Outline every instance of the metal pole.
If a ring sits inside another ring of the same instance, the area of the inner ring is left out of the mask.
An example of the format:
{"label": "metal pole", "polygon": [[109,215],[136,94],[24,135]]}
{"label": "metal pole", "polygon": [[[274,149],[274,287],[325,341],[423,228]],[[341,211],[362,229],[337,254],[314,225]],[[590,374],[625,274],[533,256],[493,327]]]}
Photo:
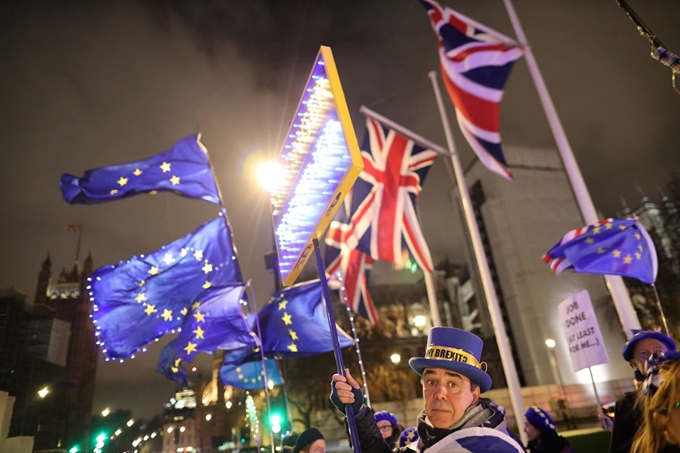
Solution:
{"label": "metal pole", "polygon": [[[590,224],[596,223],[599,219],[593,203],[555,108],[523,30],[511,0],[503,0],[514,29],[519,41],[525,48],[525,58],[560,154],[568,177],[585,223]],[[604,278],[611,296],[624,332],[627,338],[631,338],[633,329],[639,330],[641,327],[622,277],[607,274]]]}
{"label": "metal pole", "polygon": [[588,369],[590,376],[592,384],[598,405],[598,409],[597,414],[599,415],[602,411],[602,406],[603,406],[599,396],[591,369],[591,367],[588,367]]}
{"label": "metal pole", "polygon": [[461,203],[477,263],[484,292],[495,333],[496,339],[513,408],[515,418],[523,444],[527,443],[526,433],[524,431],[524,417],[525,409],[517,372],[494,286],[478,226],[473,210],[470,195],[465,182],[464,173],[458,155],[455,150],[455,146],[437,82],[437,76],[434,70],[428,74],[431,79],[450,153],[457,185],[461,199]]}
{"label": "metal pole", "polygon": [[433,274],[424,270],[423,270],[426,287],[427,294],[430,307],[430,313],[433,327],[437,327],[442,325],[440,317]]}
{"label": "metal pole", "polygon": [[[313,241],[318,274],[322,287],[325,304],[324,304],[328,321],[337,369],[339,374],[346,377],[345,368],[339,341],[329,288],[327,280],[325,267],[319,244],[319,240],[316,237]],[[347,424],[354,453],[361,453],[361,449],[356,425],[355,416],[351,403],[345,406],[345,411],[347,418]]]}

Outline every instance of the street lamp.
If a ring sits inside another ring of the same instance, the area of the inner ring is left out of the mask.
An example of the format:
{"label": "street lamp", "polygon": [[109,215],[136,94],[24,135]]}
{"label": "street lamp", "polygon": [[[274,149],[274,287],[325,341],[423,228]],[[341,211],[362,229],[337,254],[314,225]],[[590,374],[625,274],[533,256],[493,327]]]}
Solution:
{"label": "street lamp", "polygon": [[46,387],[43,388],[37,392],[39,396],[39,397],[44,399],[47,395],[49,393],[49,389]]}
{"label": "street lamp", "polygon": [[105,408],[101,413],[103,417],[107,417],[110,413],[110,409],[109,408]]}
{"label": "street lamp", "polygon": [[400,354],[396,353],[393,353],[390,357],[391,362],[392,362],[395,366],[400,364],[401,358]]}

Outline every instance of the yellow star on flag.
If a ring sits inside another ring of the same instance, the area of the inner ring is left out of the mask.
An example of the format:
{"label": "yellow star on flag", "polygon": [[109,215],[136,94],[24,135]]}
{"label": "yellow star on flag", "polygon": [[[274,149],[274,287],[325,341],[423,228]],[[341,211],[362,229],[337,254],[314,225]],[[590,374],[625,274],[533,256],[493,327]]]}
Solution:
{"label": "yellow star on flag", "polygon": [[185,307],[181,310],[181,314],[184,315],[186,315],[188,313],[188,309]]}
{"label": "yellow star on flag", "polygon": [[121,176],[117,182],[121,187],[125,186],[128,182],[128,178],[123,177]]}
{"label": "yellow star on flag", "polygon": [[294,331],[290,329],[288,330],[290,337],[291,335],[291,339],[294,341],[299,339],[295,331]]}
{"label": "yellow star on flag", "polygon": [[175,259],[173,258],[171,253],[166,253],[163,259],[163,260],[167,266],[175,262]]}
{"label": "yellow star on flag", "polygon": [[615,258],[619,258],[622,253],[622,252],[618,250],[615,250],[611,253],[613,254]]}
{"label": "yellow star on flag", "polygon": [[196,330],[193,331],[193,332],[196,336],[197,339],[204,339],[204,332],[205,332],[199,325]]}
{"label": "yellow star on flag", "polygon": [[157,312],[156,311],[155,305],[149,304],[144,310],[149,317],[153,312]]}
{"label": "yellow star on flag", "polygon": [[170,181],[172,184],[173,185],[179,185],[180,183],[180,177],[173,175],[170,179]]}
{"label": "yellow star on flag", "polygon": [[194,310],[198,308],[199,308],[200,304],[200,303],[201,302],[197,301],[192,304],[191,309]]}
{"label": "yellow star on flag", "polygon": [[135,176],[139,176],[144,172],[138,168],[136,168],[133,172],[133,173]]}
{"label": "yellow star on flag", "polygon": [[203,270],[205,274],[207,274],[213,270],[213,265],[209,263],[206,262],[202,269]]}
{"label": "yellow star on flag", "polygon": [[208,281],[206,281],[202,286],[203,289],[207,289],[211,287],[211,283]]}
{"label": "yellow star on flag", "polygon": [[154,266],[153,265],[149,271],[150,276],[151,275],[155,275],[159,274],[159,270],[158,267]]}
{"label": "yellow star on flag", "polygon": [[641,239],[641,235],[639,233],[635,233],[634,236],[635,238],[639,240]]}
{"label": "yellow star on flag", "polygon": [[623,225],[619,225],[619,229],[621,230],[625,230],[626,228],[627,227]]}
{"label": "yellow star on flag", "polygon": [[288,349],[292,352],[298,352],[297,346],[294,344],[292,344],[288,346]]}
{"label": "yellow star on flag", "polygon": [[591,237],[588,238],[584,241],[589,244],[593,244],[594,243],[594,239]]}
{"label": "yellow star on flag", "polygon": [[283,320],[285,325],[291,325],[292,323],[292,316],[287,313],[284,313],[284,317],[283,315],[282,319]]}
{"label": "yellow star on flag", "polygon": [[638,245],[638,249],[641,253],[643,250],[643,248],[641,244]]}
{"label": "yellow star on flag", "polygon": [[239,379],[243,379],[244,378],[243,374],[239,374],[238,377]]}
{"label": "yellow star on flag", "polygon": [[168,162],[163,162],[160,166],[160,167],[164,174],[165,173],[171,171],[171,164],[167,163]]}
{"label": "yellow star on flag", "polygon": [[157,190],[153,190],[147,193],[151,194],[149,195],[155,195],[159,192],[155,191]]}
{"label": "yellow star on flag", "polygon": [[630,264],[632,262],[633,258],[629,255],[628,255],[624,257],[623,262],[625,264]]}
{"label": "yellow star on flag", "polygon": [[600,254],[605,253],[606,250],[604,248],[600,247],[599,249],[598,247],[597,253]]}
{"label": "yellow star on flag", "polygon": [[200,250],[198,250],[194,252],[193,256],[194,256],[196,260],[200,260],[199,261],[203,259],[203,252]]}
{"label": "yellow star on flag", "polygon": [[163,317],[165,321],[170,321],[172,318],[172,310],[166,309],[165,308],[161,316]]}
{"label": "yellow star on flag", "polygon": [[605,223],[605,228],[608,230],[612,229],[613,227],[612,223],[607,223],[606,225]]}
{"label": "yellow star on flag", "polygon": [[594,227],[592,231],[593,231],[593,234],[599,234],[601,230],[602,229],[598,226],[599,227]]}
{"label": "yellow star on flag", "polygon": [[182,248],[180,251],[180,255],[182,258],[186,256],[188,253],[188,249],[186,248]]}
{"label": "yellow star on flag", "polygon": [[175,363],[175,366],[179,366],[181,362],[181,358],[177,358],[174,363]]}
{"label": "yellow star on flag", "polygon": [[288,301],[284,299],[278,305],[278,310],[283,310],[285,309],[288,302]]}
{"label": "yellow star on flag", "polygon": [[137,285],[140,287],[141,287],[145,284],[145,280],[143,280]]}
{"label": "yellow star on flag", "polygon": [[190,340],[187,345],[184,349],[187,353],[187,354],[191,354],[192,352],[196,352],[196,350],[197,344],[193,343]]}
{"label": "yellow star on flag", "polygon": [[204,322],[205,315],[197,311],[194,313],[194,317],[195,317],[197,322]]}
{"label": "yellow star on flag", "polygon": [[637,252],[633,253],[635,254],[636,259],[640,260],[642,255],[640,254],[642,253]]}
{"label": "yellow star on flag", "polygon": [[177,367],[171,366],[171,371],[174,373],[176,373],[180,370]]}
{"label": "yellow star on flag", "polygon": [[117,189],[113,189],[109,191],[110,195],[114,195],[118,193],[118,190]]}
{"label": "yellow star on flag", "polygon": [[145,293],[142,292],[137,295],[136,298],[135,298],[138,303],[141,303],[146,300]]}

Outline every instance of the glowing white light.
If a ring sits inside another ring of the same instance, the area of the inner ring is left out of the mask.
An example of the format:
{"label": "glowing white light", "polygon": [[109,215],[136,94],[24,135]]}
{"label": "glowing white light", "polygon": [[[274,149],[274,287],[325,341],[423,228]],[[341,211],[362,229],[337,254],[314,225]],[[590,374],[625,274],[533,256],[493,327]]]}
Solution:
{"label": "glowing white light", "polygon": [[205,421],[210,421],[212,418],[212,414],[206,414],[205,419],[207,420]]}
{"label": "glowing white light", "polygon": [[156,431],[155,433],[154,431],[150,436],[151,438],[155,438],[157,435]]}
{"label": "glowing white light", "polygon": [[226,408],[229,409],[232,407],[232,403],[231,401],[227,401],[226,404]]}
{"label": "glowing white light", "polygon": [[414,325],[418,328],[422,328],[426,326],[427,320],[425,316],[421,315],[418,315],[413,318],[413,321]]}
{"label": "glowing white light", "polygon": [[263,162],[258,168],[256,177],[259,185],[270,193],[276,192],[283,176],[281,169],[277,162]]}
{"label": "glowing white light", "polygon": [[173,427],[168,427],[167,429],[167,433],[172,433],[173,431]]}
{"label": "glowing white light", "polygon": [[401,359],[401,358],[400,354],[396,353],[393,353],[390,357],[391,362],[395,365],[397,365],[400,363]]}
{"label": "glowing white light", "polygon": [[49,389],[46,387],[45,387],[38,391],[38,396],[39,394],[40,398],[45,398],[49,392]]}
{"label": "glowing white light", "polygon": [[117,436],[119,436],[122,432],[122,430],[121,429],[117,429],[114,434]]}
{"label": "glowing white light", "polygon": [[131,418],[127,423],[127,426],[130,427],[134,424],[134,422]]}
{"label": "glowing white light", "polygon": [[105,408],[101,413],[103,417],[105,417],[109,415],[110,414],[110,410],[109,408]]}
{"label": "glowing white light", "polygon": [[546,346],[551,349],[555,348],[556,344],[555,340],[548,338],[550,339],[546,339],[545,342]]}
{"label": "glowing white light", "polygon": [[186,428],[183,426],[181,427],[180,428],[180,432],[185,432]]}

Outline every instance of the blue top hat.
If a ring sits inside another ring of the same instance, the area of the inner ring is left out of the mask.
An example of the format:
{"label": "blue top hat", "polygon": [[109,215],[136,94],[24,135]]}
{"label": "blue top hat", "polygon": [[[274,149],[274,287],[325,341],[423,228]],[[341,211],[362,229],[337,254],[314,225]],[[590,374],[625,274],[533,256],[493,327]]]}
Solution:
{"label": "blue top hat", "polygon": [[491,377],[481,367],[480,359],[483,347],[483,341],[477,336],[467,331],[451,327],[433,327],[429,332],[425,357],[415,357],[410,359],[409,364],[414,371],[422,377],[425,368],[440,368],[456,372],[467,377],[473,382],[479,386],[482,393],[487,391],[491,388],[492,382]]}
{"label": "blue top hat", "polygon": [[676,351],[676,345],[675,341],[666,335],[660,332],[640,330],[633,329],[633,335],[624,346],[622,352],[623,358],[627,361],[633,360],[633,354],[635,346],[641,341],[649,338],[658,340],[666,345],[669,351]]}
{"label": "blue top hat", "polygon": [[544,410],[537,406],[532,406],[527,409],[525,416],[531,425],[543,431],[550,432],[556,432],[556,427],[554,422],[548,413]]}

